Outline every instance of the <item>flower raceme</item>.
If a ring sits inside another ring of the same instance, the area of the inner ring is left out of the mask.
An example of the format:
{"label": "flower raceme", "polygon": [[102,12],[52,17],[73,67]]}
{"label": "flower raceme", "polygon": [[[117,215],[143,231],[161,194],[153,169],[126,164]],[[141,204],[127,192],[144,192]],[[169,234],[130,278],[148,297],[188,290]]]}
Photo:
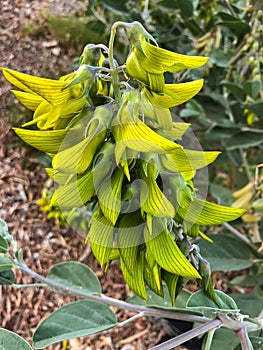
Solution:
{"label": "flower raceme", "polygon": [[[209,277],[198,270],[196,262],[198,258],[183,249],[185,242],[198,235],[208,239],[200,230],[200,226],[213,225],[238,218],[244,211],[240,209],[220,206],[198,198],[193,183],[195,172],[213,162],[220,152],[186,150],[178,141],[189,127],[187,123],[175,122],[170,111],[171,107],[181,104],[193,97],[202,88],[203,80],[174,84],[165,84],[164,71],[173,72],[201,67],[208,58],[181,55],[159,48],[151,35],[136,21],[130,24],[119,22],[127,31],[131,46],[131,50],[126,62],[126,73],[137,82],[137,89],[129,85],[131,79],[124,75],[127,81],[116,80],[125,68],[119,67],[114,59],[111,44],[109,49],[103,45],[87,44],[80,59],[80,65],[77,71],[55,80],[35,77],[4,68],[3,73],[8,81],[20,90],[12,90],[20,102],[34,112],[32,120],[13,130],[25,142],[49,155],[52,160],[52,167],[46,169],[48,174],[58,185],[50,201],[50,206],[59,208],[63,212],[94,207],[87,236],[94,254],[101,265],[107,265],[114,259],[120,259],[123,274],[130,288],[138,295],[146,299],[146,285],[159,295],[163,295],[163,280],[167,285],[173,303],[180,288],[180,278],[202,278],[208,281],[202,284],[211,298],[215,298]],[[106,67],[108,58],[111,63],[110,69]],[[115,96],[116,88],[120,97]]]}

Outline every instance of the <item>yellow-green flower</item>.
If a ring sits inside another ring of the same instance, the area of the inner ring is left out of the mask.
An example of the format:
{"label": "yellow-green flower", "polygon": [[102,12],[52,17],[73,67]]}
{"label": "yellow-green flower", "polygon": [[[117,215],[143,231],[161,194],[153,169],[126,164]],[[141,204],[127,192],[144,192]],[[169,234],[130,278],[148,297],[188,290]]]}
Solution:
{"label": "yellow-green flower", "polygon": [[[192,69],[200,67],[206,63],[208,59],[207,57],[191,56],[184,55],[172,52],[158,47],[156,42],[145,30],[139,22],[133,22],[128,30],[128,36],[131,42],[131,50],[126,62],[126,68],[129,75],[142,83],[152,91],[158,93],[164,93],[165,88],[164,75],[163,77],[164,72],[178,72],[187,69]],[[150,41],[151,41],[155,44],[153,45]]]}

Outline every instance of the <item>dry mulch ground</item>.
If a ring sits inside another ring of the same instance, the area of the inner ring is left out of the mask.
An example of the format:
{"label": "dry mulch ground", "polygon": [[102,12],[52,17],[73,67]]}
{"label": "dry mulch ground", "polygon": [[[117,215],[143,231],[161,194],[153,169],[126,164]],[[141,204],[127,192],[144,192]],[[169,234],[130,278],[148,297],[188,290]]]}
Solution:
{"label": "dry mulch ground", "polygon": [[[42,165],[38,160],[39,153],[25,147],[12,132],[11,127],[20,125],[24,115],[24,110],[16,102],[9,90],[10,86],[0,74],[0,100],[1,106],[0,133],[0,217],[7,222],[10,232],[18,242],[19,247],[23,249],[25,261],[30,268],[45,276],[52,265],[64,261],[71,260],[80,261],[91,267],[97,274],[101,281],[103,290],[107,295],[125,300],[131,293],[125,284],[117,262],[113,263],[106,275],[101,270],[83,239],[70,228],[57,226],[53,220],[47,220],[45,214],[41,213],[35,201],[40,198],[43,186],[48,180]],[[83,9],[83,2],[75,0],[69,1],[40,1],[2,0],[0,6],[0,67],[9,67],[30,74],[49,77],[55,77],[70,71],[72,67],[72,60],[78,53],[71,49],[61,47],[59,42],[48,31],[44,30],[37,35],[31,36],[25,34],[25,27],[32,25],[45,26],[43,13],[66,13]],[[39,288],[15,289],[11,287],[1,286],[0,291],[0,326],[13,331],[31,341],[32,333],[40,321],[60,306],[75,299],[55,293],[46,288]],[[143,318],[120,329],[116,328],[103,334],[83,339],[75,339],[70,341],[67,348],[71,350],[105,349],[140,350],[147,349],[157,343],[164,333],[153,323],[149,319]],[[16,284],[33,283],[29,276],[16,271]],[[124,311],[117,311],[119,321],[125,320],[130,314]],[[47,348],[54,350],[62,349],[62,343]]]}

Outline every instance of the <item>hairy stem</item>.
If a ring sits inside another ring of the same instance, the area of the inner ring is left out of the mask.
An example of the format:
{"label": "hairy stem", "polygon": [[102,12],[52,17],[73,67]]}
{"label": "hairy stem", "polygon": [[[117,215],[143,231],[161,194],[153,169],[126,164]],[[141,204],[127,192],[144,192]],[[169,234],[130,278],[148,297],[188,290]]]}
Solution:
{"label": "hairy stem", "polygon": [[176,346],[180,345],[193,338],[203,334],[203,333],[207,332],[212,329],[223,326],[221,321],[217,319],[213,319],[206,323],[182,334],[161,344],[154,347],[149,350],[168,350],[172,349]]}

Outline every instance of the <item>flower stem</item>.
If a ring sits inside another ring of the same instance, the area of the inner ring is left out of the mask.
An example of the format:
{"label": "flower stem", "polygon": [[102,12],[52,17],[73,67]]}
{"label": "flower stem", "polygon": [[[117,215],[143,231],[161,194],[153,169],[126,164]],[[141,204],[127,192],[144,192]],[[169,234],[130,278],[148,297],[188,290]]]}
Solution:
{"label": "flower stem", "polygon": [[115,97],[116,101],[120,101],[119,79],[118,75],[118,71],[116,65],[115,67],[113,51],[114,47],[114,41],[117,27],[123,25],[123,22],[116,22],[112,25],[111,30],[111,32],[109,42],[109,59],[110,67],[112,74],[112,84]]}

